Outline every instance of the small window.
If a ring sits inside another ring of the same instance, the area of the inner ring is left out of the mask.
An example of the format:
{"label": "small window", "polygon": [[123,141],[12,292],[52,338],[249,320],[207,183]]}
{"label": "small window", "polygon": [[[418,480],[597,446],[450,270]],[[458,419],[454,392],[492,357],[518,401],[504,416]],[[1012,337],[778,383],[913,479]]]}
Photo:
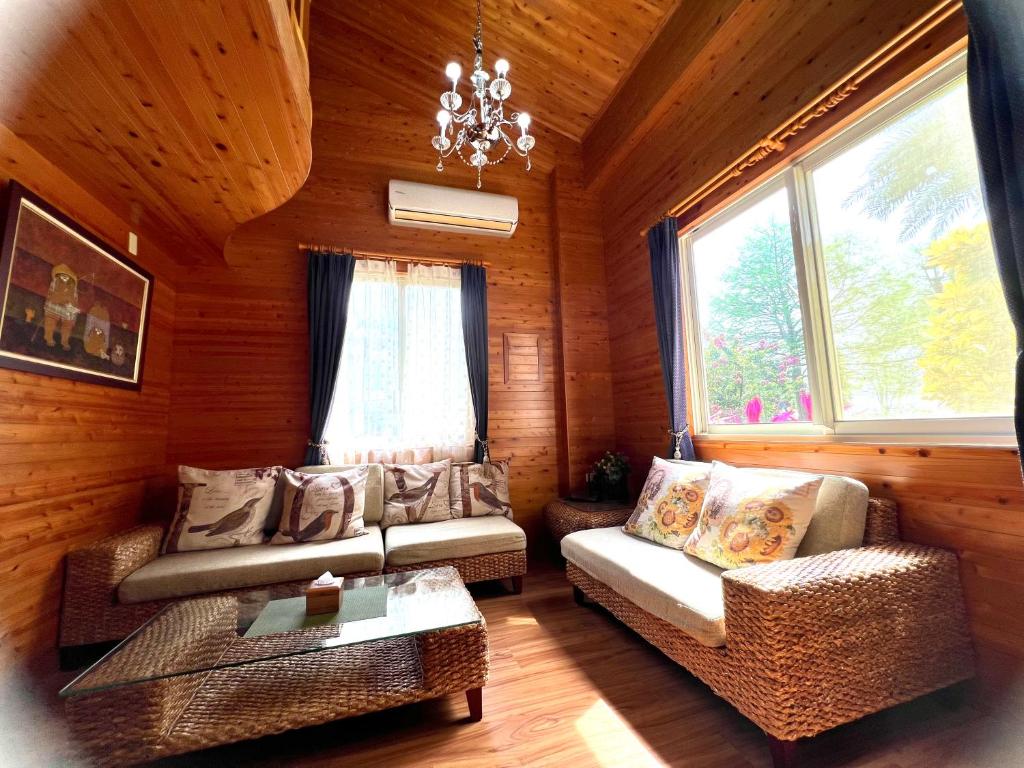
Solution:
{"label": "small window", "polygon": [[474,423],[461,322],[460,271],[449,267],[410,264],[406,272],[399,272],[394,262],[363,260],[358,262],[351,292],[341,363],[326,435],[334,463],[360,463],[369,461],[420,462],[445,459],[470,460],[473,452]]}
{"label": "small window", "polygon": [[935,72],[834,139],[800,159],[706,223],[682,235],[691,386],[698,432],[849,434],[853,439],[899,435],[917,440],[1011,442],[1016,340],[1001,288],[984,210],[968,107],[963,57]]}

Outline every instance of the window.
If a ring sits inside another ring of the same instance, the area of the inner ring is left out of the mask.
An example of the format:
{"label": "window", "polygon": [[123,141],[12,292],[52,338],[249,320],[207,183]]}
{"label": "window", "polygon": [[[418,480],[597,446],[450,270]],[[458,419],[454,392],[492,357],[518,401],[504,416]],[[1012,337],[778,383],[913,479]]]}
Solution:
{"label": "window", "polygon": [[717,216],[682,236],[691,381],[699,432],[809,433],[860,436],[897,435],[996,440],[1010,436],[1016,339],[1002,294],[982,201],[968,108],[963,59],[940,69],[829,142],[800,159]]}
{"label": "window", "polygon": [[350,300],[340,369],[327,430],[332,460],[345,463],[369,461],[419,462],[444,459],[471,460],[474,424],[462,330],[459,270],[441,266],[410,265],[407,272],[399,273],[394,262],[358,260]]}
{"label": "window", "polygon": [[709,424],[806,422],[811,419],[807,359],[786,187],[773,185],[765,196],[757,195],[751,204],[693,239],[692,247],[696,302],[699,310]]}

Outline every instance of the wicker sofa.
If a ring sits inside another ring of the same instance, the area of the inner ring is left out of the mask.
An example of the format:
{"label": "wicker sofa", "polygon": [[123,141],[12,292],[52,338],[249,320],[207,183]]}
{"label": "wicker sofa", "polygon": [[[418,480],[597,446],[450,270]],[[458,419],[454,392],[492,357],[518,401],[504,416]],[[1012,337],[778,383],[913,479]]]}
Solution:
{"label": "wicker sofa", "polygon": [[[67,554],[59,643],[63,665],[70,667],[93,655],[98,645],[123,639],[167,604],[199,594],[237,594],[265,587],[279,597],[295,594],[326,569],[338,575],[363,575],[447,566],[456,567],[465,583],[510,578],[514,592],[520,592],[526,569],[526,536],[520,527],[505,517],[478,517],[415,525],[393,526],[382,532],[378,524],[383,514],[383,466],[371,464],[363,519],[370,534],[345,540],[278,545],[261,545],[160,555],[163,527],[153,525],[137,527]],[[300,467],[305,472],[340,471],[344,466]]]}
{"label": "wicker sofa", "polygon": [[[896,505],[888,500],[868,499],[862,546],[723,572],[686,554],[631,537],[616,528],[576,532],[563,539],[562,550],[577,602],[595,601],[707,685],[767,733],[775,766],[792,765],[796,741],[973,676],[974,662],[955,554],[943,550],[901,542],[898,534]],[[651,601],[632,591],[630,570],[648,578],[656,567],[676,582]],[[595,577],[594,555],[604,549],[616,559],[616,576]],[[683,609],[687,602],[697,625],[685,628],[672,608]],[[700,594],[680,595],[678,584],[684,579]],[[654,564],[660,554],[666,563]]]}

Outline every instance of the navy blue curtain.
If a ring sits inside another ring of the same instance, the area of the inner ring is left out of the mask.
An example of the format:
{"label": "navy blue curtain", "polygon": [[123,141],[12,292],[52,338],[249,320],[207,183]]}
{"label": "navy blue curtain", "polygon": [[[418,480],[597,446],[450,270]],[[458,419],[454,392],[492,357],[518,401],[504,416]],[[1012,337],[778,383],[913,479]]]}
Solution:
{"label": "navy blue curtain", "polygon": [[648,230],[648,234],[655,314],[660,357],[671,422],[669,432],[671,437],[668,457],[694,460],[694,450],[686,419],[685,373],[683,350],[680,262],[677,221],[669,216]]}
{"label": "navy blue curtain", "polygon": [[461,267],[461,309],[465,350],[471,395],[475,416],[475,433],[474,461],[479,463],[489,456],[487,443],[488,435],[488,321],[486,268],[464,263]]}
{"label": "navy blue curtain", "polygon": [[1017,333],[1016,385],[1014,418],[1018,444],[1024,445],[1024,0],[964,0],[969,24],[968,85],[971,116],[977,146],[983,193],[991,226],[991,235],[1009,312]]}
{"label": "navy blue curtain", "polygon": [[310,403],[311,433],[304,459],[305,465],[330,464],[324,433],[329,416],[340,363],[346,327],[349,300],[354,276],[355,260],[351,254],[315,252],[309,250],[307,283],[308,291],[309,344],[310,364]]}

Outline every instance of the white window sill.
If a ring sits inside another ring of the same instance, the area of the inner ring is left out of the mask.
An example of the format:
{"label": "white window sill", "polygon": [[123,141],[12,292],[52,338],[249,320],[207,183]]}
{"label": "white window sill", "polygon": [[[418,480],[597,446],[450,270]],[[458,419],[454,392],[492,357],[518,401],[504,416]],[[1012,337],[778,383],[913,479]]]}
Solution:
{"label": "white window sill", "polygon": [[696,434],[693,438],[695,442],[730,442],[808,444],[843,444],[885,446],[909,446],[991,448],[1018,450],[1016,436],[990,435],[969,436],[961,435],[914,434],[814,434],[791,432],[714,431]]}

